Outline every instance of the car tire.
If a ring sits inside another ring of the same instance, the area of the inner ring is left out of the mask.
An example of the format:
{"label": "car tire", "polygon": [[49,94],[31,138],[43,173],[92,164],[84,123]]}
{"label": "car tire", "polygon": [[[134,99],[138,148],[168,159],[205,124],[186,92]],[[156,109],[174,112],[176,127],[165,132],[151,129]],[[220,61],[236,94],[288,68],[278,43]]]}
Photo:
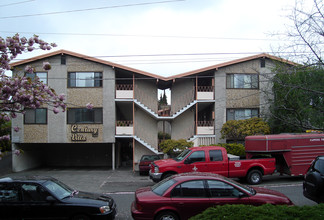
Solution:
{"label": "car tire", "polygon": [[179,218],[177,214],[173,212],[169,211],[165,211],[160,213],[155,217],[155,220],[179,220]]}
{"label": "car tire", "polygon": [[84,215],[78,215],[74,216],[70,219],[73,220],[90,220],[90,218],[88,216]]}
{"label": "car tire", "polygon": [[305,180],[305,189],[307,192],[309,194],[313,196],[318,196],[320,195],[322,190],[323,190],[323,181],[321,177],[320,173],[316,172],[312,172],[308,174],[307,173]]}
{"label": "car tire", "polygon": [[246,179],[249,184],[253,185],[260,184],[262,181],[262,173],[258,170],[254,169],[254,170],[249,171],[247,176]]}

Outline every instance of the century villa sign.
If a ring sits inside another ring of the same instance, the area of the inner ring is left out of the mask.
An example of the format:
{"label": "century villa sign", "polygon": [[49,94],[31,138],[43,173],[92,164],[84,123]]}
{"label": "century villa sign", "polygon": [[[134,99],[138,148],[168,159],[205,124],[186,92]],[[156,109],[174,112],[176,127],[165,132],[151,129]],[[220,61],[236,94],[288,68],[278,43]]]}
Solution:
{"label": "century villa sign", "polygon": [[87,139],[86,135],[84,134],[88,133],[92,134],[92,137],[98,137],[99,129],[97,128],[90,128],[86,126],[72,125],[71,128],[71,141],[86,141]]}

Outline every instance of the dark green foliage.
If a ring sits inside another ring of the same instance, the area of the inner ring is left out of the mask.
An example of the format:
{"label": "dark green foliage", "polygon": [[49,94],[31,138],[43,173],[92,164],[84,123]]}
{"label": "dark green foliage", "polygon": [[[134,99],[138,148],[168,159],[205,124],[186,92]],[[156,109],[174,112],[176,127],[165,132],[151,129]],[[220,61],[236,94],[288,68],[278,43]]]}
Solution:
{"label": "dark green foliage", "polygon": [[240,205],[228,205],[212,207],[207,209],[202,213],[190,218],[190,220],[218,220],[222,219],[239,220],[243,219],[246,220],[274,220],[272,219],[281,220],[303,220],[305,219],[320,220],[324,218],[324,204],[321,204],[313,206],[277,206],[269,204],[260,206]]}
{"label": "dark green foliage", "polygon": [[160,140],[171,139],[171,135],[167,133],[162,132],[158,132],[158,139]]}
{"label": "dark green foliage", "polygon": [[225,148],[226,149],[228,154],[230,154],[240,156],[244,156],[245,154],[245,148],[243,144],[234,143],[228,144],[222,143],[220,143],[216,146],[221,146]]}
{"label": "dark green foliage", "polygon": [[299,66],[289,68],[281,66],[279,66],[275,69],[276,75],[273,80],[273,91],[274,99],[269,101],[272,101],[270,121],[268,120],[273,133],[294,132],[304,132],[309,129],[316,130],[324,130],[324,69],[321,67],[297,67]]}
{"label": "dark green foliage", "polygon": [[267,122],[263,121],[263,119],[254,117],[254,118],[247,119],[243,120],[231,120],[224,123],[221,130],[222,138],[224,138],[232,140],[236,142],[240,140],[244,140],[246,136],[254,135],[259,134],[269,134],[270,132],[270,128]]}
{"label": "dark green foliage", "polygon": [[180,153],[184,150],[188,148],[193,146],[193,142],[188,142],[184,139],[175,140],[171,139],[169,139],[161,142],[159,146],[161,151],[162,150],[165,153],[169,155],[174,156]]}

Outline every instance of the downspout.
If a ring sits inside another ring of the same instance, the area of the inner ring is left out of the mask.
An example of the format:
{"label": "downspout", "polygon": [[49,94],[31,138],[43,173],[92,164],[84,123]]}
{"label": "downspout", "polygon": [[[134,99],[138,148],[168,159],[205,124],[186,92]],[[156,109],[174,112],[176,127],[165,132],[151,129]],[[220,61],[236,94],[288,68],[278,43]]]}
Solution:
{"label": "downspout", "polygon": [[135,170],[135,138],[134,140],[135,132],[135,101],[134,103],[135,95],[135,76],[133,72],[133,103],[132,101],[133,107],[133,173]]}

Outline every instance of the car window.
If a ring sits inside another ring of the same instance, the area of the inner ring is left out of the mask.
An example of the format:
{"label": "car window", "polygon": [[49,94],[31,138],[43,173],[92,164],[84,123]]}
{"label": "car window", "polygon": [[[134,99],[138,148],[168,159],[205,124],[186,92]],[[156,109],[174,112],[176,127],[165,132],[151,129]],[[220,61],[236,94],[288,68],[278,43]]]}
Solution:
{"label": "car window", "polygon": [[314,169],[319,172],[323,174],[324,174],[324,159],[322,160],[323,159],[319,159],[315,162],[314,167]]}
{"label": "car window", "polygon": [[44,183],[44,185],[47,189],[48,190],[58,198],[61,199],[65,198],[69,196],[70,196],[73,191],[74,190],[72,190],[66,186],[58,182],[50,181],[48,181]]}
{"label": "car window", "polygon": [[169,178],[165,179],[161,181],[153,186],[152,187],[152,191],[156,194],[162,196],[169,187],[173,185],[176,181],[173,179],[167,179]]}
{"label": "car window", "polygon": [[49,196],[49,193],[41,186],[37,184],[31,183],[25,183],[21,185],[22,197],[23,201],[27,201],[28,202],[33,201],[40,202],[44,202],[46,201],[46,197]]}
{"label": "car window", "polygon": [[210,157],[210,161],[223,161],[222,152],[221,150],[210,150],[209,153]]}
{"label": "car window", "polygon": [[206,191],[205,189],[203,180],[196,180],[194,181],[190,181],[182,183],[178,185],[172,190],[171,195],[172,197],[189,198],[202,198],[207,197]]}
{"label": "car window", "polygon": [[240,191],[231,185],[221,181],[213,180],[209,180],[207,181],[209,190],[211,197],[215,198],[220,197],[218,198],[231,197],[238,197]]}
{"label": "car window", "polygon": [[13,185],[15,184],[1,183],[0,186],[0,201],[3,202],[15,202],[19,201],[18,189]]}
{"label": "car window", "polygon": [[186,159],[190,161],[190,163],[198,162],[202,162],[205,161],[205,151],[196,151],[194,152]]}

